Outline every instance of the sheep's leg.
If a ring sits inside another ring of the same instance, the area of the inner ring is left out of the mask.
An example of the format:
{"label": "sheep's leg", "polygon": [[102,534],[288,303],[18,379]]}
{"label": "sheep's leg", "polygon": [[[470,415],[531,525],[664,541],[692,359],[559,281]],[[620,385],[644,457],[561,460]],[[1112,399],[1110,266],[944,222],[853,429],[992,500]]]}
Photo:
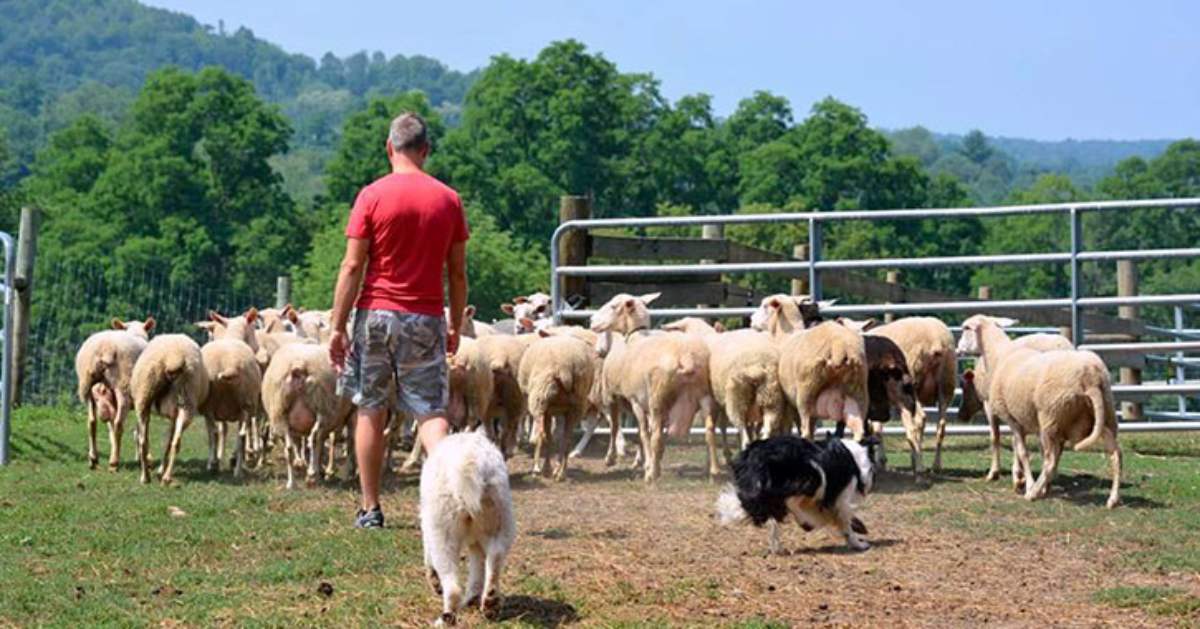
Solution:
{"label": "sheep's leg", "polygon": [[161,481],[164,485],[172,483],[173,471],[180,447],[182,435],[184,431],[191,421],[191,411],[184,405],[180,405],[176,412],[176,416],[174,422],[174,429],[171,441],[168,447],[168,453],[169,457],[165,462],[166,466]]}
{"label": "sheep's leg", "polygon": [[660,477],[662,459],[665,447],[665,443],[663,431],[666,424],[669,420],[669,414],[657,408],[652,408],[649,413],[648,422],[649,443],[643,447],[646,454],[646,468],[645,479],[647,483],[652,483]]}
{"label": "sheep's leg", "polygon": [[150,482],[149,463],[149,439],[148,441],[150,412],[148,408],[138,413],[138,429],[137,433],[138,457],[141,470],[140,482],[146,484]]}
{"label": "sheep's leg", "polygon": [[884,444],[884,426],[883,422],[871,422],[871,430],[872,434],[877,436],[878,440],[878,444],[876,452],[876,460],[872,462],[881,470],[886,469],[887,459]]}
{"label": "sheep's leg", "polygon": [[1021,493],[1026,486],[1032,483],[1032,477],[1029,460],[1029,454],[1026,442],[1026,436],[1023,430],[1014,425],[1009,425],[1012,429],[1012,441],[1014,454],[1013,473],[1013,485],[1014,491]]}
{"label": "sheep's leg", "polygon": [[861,441],[864,437],[866,429],[866,423],[862,412],[862,408],[858,401],[852,398],[846,398],[844,402],[843,411],[846,425],[850,428],[854,441]]}
{"label": "sheep's leg", "polygon": [[220,461],[224,459],[227,436],[227,424],[221,420],[216,423],[217,438],[216,445],[216,464],[211,471],[219,471]]}
{"label": "sheep's leg", "polygon": [[324,477],[333,477],[335,473],[336,451],[339,431],[335,430],[330,432],[328,439],[328,460],[325,466]]}
{"label": "sheep's leg", "polygon": [[422,445],[419,437],[414,437],[412,449],[401,469],[404,471],[410,471],[416,469],[419,463],[422,451]]}
{"label": "sheep's leg", "polygon": [[947,410],[949,403],[949,396],[940,396],[937,405],[937,425],[935,437],[935,455],[933,469],[934,473],[939,473],[942,468],[941,458],[943,442],[945,437],[947,422]]}
{"label": "sheep's leg", "polygon": [[1106,503],[1106,507],[1111,509],[1119,504],[1119,491],[1122,468],[1122,453],[1114,435],[1108,433],[1106,447],[1107,453],[1110,463],[1110,471],[1112,478],[1112,483],[1109,497]]}
{"label": "sheep's leg", "polygon": [[[618,456],[625,456],[627,449],[627,443],[625,435],[621,429],[624,419],[627,415],[624,410],[625,404],[618,403],[616,419],[610,420],[615,426],[615,430],[616,452]],[[610,439],[614,438],[611,434]]]}
{"label": "sheep's leg", "polygon": [[317,425],[309,436],[311,443],[306,480],[306,484],[311,487],[315,486],[319,481],[323,480],[325,471],[322,461],[326,447],[326,442],[330,433],[319,419]]}
{"label": "sheep's leg", "polygon": [[724,458],[724,462],[726,466],[730,465],[733,458],[733,454],[729,447],[728,438],[728,430],[730,423],[726,414],[717,407],[718,416],[720,421],[719,425],[720,429],[722,453]]}
{"label": "sheep's leg", "polygon": [[504,568],[505,558],[504,552],[490,544],[487,553],[485,567],[483,592],[480,602],[481,611],[488,619],[493,619],[499,607],[499,580]]}
{"label": "sheep's leg", "polygon": [[296,455],[297,445],[290,429],[284,432],[285,447],[284,452],[285,467],[287,471],[287,479],[286,488],[290,490],[295,487],[294,476],[294,469],[293,460]]}
{"label": "sheep's leg", "polygon": [[[1048,487],[1055,474],[1062,450],[1063,444],[1043,429],[1039,434],[1043,458],[1042,470],[1036,482],[1027,489],[1025,496],[1026,500],[1034,500],[1042,498],[1048,493]],[[1044,424],[1039,417],[1039,423]]]}
{"label": "sheep's leg", "polygon": [[720,475],[721,470],[718,462],[716,428],[716,413],[712,410],[708,410],[704,412],[705,418],[705,439],[707,448],[708,460],[708,474],[710,482],[715,482],[716,478]]}
{"label": "sheep's leg", "polygon": [[96,404],[90,393],[87,406],[88,414],[87,422],[88,436],[88,453],[89,469],[95,469],[98,465],[98,461],[97,440],[96,436],[97,428]]}
{"label": "sheep's leg", "polygon": [[604,463],[606,467],[615,465],[618,459],[618,448],[617,443],[621,433],[620,421],[621,413],[621,406],[619,402],[614,401],[609,406],[607,413],[610,431],[609,441],[605,458]]}
{"label": "sheep's leg", "polygon": [[649,421],[646,410],[640,406],[634,404],[633,412],[637,421],[639,434],[639,443],[637,455],[630,468],[635,470],[641,465],[646,466],[646,450],[649,446],[650,442],[650,434]]}
{"label": "sheep's leg", "polygon": [[993,481],[999,478],[1001,462],[1001,433],[998,418],[996,418],[992,411],[989,403],[985,402],[983,408],[989,427],[991,454],[991,461],[989,469],[985,477],[986,480]]}
{"label": "sheep's leg", "polygon": [[208,439],[208,456],[206,468],[209,473],[214,473],[219,471],[219,463],[221,456],[219,452],[221,448],[219,444],[223,439],[223,432],[220,428],[224,422],[216,422],[211,418],[206,416],[205,421],[206,431]]}
{"label": "sheep's leg", "polygon": [[557,468],[555,471],[555,480],[559,482],[565,481],[567,477],[568,449],[569,439],[573,432],[574,427],[580,422],[579,412],[569,412],[563,416],[558,436],[558,445],[556,454],[557,460]]}
{"label": "sheep's leg", "polygon": [[109,471],[114,472],[119,468],[121,444],[125,423],[128,413],[128,401],[119,393],[116,397],[116,408],[115,415],[109,426],[110,446]]}
{"label": "sheep's leg", "polygon": [[535,424],[531,427],[530,439],[534,445],[534,462],[533,473],[547,476],[551,476],[549,444],[555,424],[555,419],[548,411],[544,411],[534,418]]}
{"label": "sheep's leg", "polygon": [[813,440],[815,433],[815,420],[811,413],[806,410],[799,413],[799,417],[801,437],[807,440]]}
{"label": "sheep's leg", "polygon": [[582,434],[578,442],[569,454],[569,458],[576,458],[582,455],[590,441],[601,419],[600,412],[584,420],[582,426]]}
{"label": "sheep's leg", "polygon": [[248,436],[251,413],[243,412],[241,417],[237,423],[236,443],[234,456],[233,475],[235,479],[243,478],[246,459],[246,448]]}
{"label": "sheep's leg", "polygon": [[918,401],[915,413],[910,413],[906,410],[901,410],[901,418],[910,447],[911,464],[914,478],[919,477],[923,471],[922,454],[922,445],[925,421],[925,414],[923,408]]}

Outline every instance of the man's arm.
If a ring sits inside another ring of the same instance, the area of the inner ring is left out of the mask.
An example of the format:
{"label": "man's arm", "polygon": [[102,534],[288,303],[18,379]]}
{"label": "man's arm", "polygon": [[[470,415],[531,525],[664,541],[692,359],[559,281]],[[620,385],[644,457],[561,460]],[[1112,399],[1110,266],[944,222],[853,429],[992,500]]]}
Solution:
{"label": "man's arm", "polygon": [[451,244],[447,259],[447,275],[449,287],[450,315],[450,326],[447,351],[452,354],[457,351],[459,337],[458,333],[462,326],[463,314],[467,304],[468,287],[466,265],[466,241]]}
{"label": "man's arm", "polygon": [[334,303],[331,321],[334,336],[339,338],[335,341],[331,339],[330,354],[335,367],[340,367],[344,358],[346,325],[350,310],[357,298],[368,259],[369,240],[348,237],[346,251],[339,272],[334,297]]}

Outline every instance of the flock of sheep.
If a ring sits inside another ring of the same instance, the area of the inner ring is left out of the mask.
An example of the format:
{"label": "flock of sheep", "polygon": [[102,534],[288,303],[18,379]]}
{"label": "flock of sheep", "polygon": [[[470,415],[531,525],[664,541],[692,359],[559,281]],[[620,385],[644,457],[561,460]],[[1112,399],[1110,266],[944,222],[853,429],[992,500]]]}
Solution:
{"label": "flock of sheep", "polygon": [[[534,445],[533,472],[565,479],[569,458],[582,452],[600,419],[607,419],[611,432],[605,463],[612,466],[624,453],[623,418],[635,418],[640,438],[633,463],[650,483],[660,475],[667,435],[685,436],[697,414],[704,419],[710,476],[718,476],[717,428],[731,424],[740,431],[742,443],[796,429],[811,440],[818,420],[834,421],[860,439],[897,415],[905,428],[914,474],[921,474],[926,405],[936,409],[937,432],[933,468],[939,470],[948,409],[958,382],[964,387],[959,417],[965,420],[983,409],[992,428],[991,480],[999,475],[999,421],[1007,422],[1014,434],[1013,486],[1030,500],[1044,496],[1065,444],[1081,449],[1102,443],[1110,456],[1113,480],[1108,507],[1117,505],[1121,460],[1109,371],[1094,353],[1075,350],[1062,336],[1038,334],[1010,340],[1003,328],[1013,321],[976,314],[965,322],[957,348],[950,329],[936,318],[912,317],[872,328],[872,321],[822,320],[822,303],[783,294],[765,298],[751,319],[751,329],[729,331],[691,317],[651,329],[648,306],[658,295],[617,295],[598,309],[588,328],[552,325],[549,298],[541,293],[515,299],[503,309],[513,318],[490,324],[473,320],[473,307],[465,313],[460,347],[449,361],[451,424],[460,429],[482,428],[508,458],[522,437]],[[209,470],[217,470],[223,457],[225,425],[237,426],[233,473],[240,476],[252,456],[260,465],[273,442],[283,441],[289,488],[294,486],[294,467],[306,467],[310,484],[331,473],[339,437],[346,443],[346,475],[353,475],[353,404],[336,394],[336,375],[328,357],[329,312],[301,312],[291,308],[254,310],[227,319],[215,313],[201,324],[210,338],[203,348],[182,333],[151,336],[155,322],[113,322],[113,329],[88,337],[77,355],[78,395],[88,408],[89,462],[97,465],[96,425],[107,422],[111,441],[110,467],[116,469],[125,416],[135,410],[141,482],[149,482],[148,429],[152,413],[169,420],[160,480],[170,483],[182,433],[197,414],[204,415],[209,435]],[[1039,436],[1045,463],[1035,483],[1025,443],[1028,434]],[[410,421],[395,415],[387,428],[393,443],[410,430]],[[975,369],[958,375],[957,355],[977,355]],[[568,441],[581,424],[585,434],[570,456]],[[405,466],[421,461],[417,439]]]}

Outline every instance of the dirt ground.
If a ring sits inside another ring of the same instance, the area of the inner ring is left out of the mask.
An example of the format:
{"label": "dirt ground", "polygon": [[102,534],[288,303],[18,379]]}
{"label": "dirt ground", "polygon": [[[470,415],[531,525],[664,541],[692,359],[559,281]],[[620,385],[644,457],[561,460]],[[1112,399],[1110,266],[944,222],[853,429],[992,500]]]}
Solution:
{"label": "dirt ground", "polygon": [[[713,518],[713,502],[720,486],[703,478],[703,447],[693,445],[668,448],[664,479],[650,489],[625,468],[604,468],[598,446],[586,458],[573,460],[569,481],[558,484],[530,476],[527,455],[513,461],[515,508],[521,528],[506,578],[521,589],[537,586],[579,604],[545,606],[533,599],[509,601],[503,616],[540,625],[580,622],[585,625],[659,624],[684,625],[736,624],[850,626],[1098,626],[1162,626],[1173,622],[1137,609],[1120,609],[1093,601],[1094,592],[1131,584],[1200,590],[1195,574],[1182,583],[1177,575],[1135,575],[1115,567],[1123,548],[1094,548],[1070,530],[1048,534],[1033,531],[1019,539],[973,534],[938,515],[983,509],[997,500],[1021,506],[1022,500],[1004,490],[1004,482],[984,483],[973,470],[951,468],[931,481],[914,482],[909,473],[885,472],[860,515],[871,531],[872,548],[864,553],[848,552],[840,539],[823,532],[805,533],[793,525],[783,530],[788,556],[768,556],[766,530],[751,527],[719,528]],[[1102,494],[1104,479],[1094,479],[1094,494]],[[970,460],[984,461],[975,451]]]}

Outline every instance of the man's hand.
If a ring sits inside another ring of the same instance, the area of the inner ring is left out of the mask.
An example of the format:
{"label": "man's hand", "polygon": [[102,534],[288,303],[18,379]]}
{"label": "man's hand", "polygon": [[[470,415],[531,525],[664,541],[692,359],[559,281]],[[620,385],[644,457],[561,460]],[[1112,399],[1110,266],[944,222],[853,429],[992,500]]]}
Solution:
{"label": "man's hand", "polygon": [[458,330],[452,329],[447,329],[446,349],[448,354],[453,355],[456,353],[460,343],[460,334]]}
{"label": "man's hand", "polygon": [[332,333],[329,343],[329,356],[332,364],[336,372],[341,373],[345,362],[346,352],[346,335],[344,331],[338,330]]}

